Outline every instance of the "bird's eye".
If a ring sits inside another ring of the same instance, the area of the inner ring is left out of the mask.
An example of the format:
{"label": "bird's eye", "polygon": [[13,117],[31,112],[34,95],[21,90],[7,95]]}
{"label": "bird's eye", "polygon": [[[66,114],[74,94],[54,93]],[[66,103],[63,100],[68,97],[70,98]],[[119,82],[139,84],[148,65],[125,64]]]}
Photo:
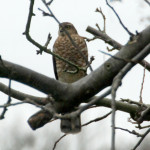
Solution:
{"label": "bird's eye", "polygon": [[70,29],[70,26],[68,25],[64,27],[67,29]]}

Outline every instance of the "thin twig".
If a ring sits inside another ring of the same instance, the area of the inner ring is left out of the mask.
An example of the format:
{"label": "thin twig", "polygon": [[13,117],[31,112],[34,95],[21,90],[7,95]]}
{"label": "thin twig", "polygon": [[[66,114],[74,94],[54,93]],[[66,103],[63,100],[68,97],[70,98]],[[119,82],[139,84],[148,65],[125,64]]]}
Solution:
{"label": "thin twig", "polygon": [[[112,141],[111,150],[115,150],[115,112],[116,108],[115,103],[116,92],[120,85],[121,85],[121,81],[126,74],[135,64],[130,62],[131,63],[127,63],[124,68],[120,70],[120,71],[115,77],[112,84],[112,89],[111,93],[112,97]],[[140,57],[141,58],[146,52],[146,54],[150,52],[150,44],[148,44],[143,50],[132,59],[133,63],[134,61],[138,61]]]}
{"label": "thin twig", "polygon": [[[143,103],[142,96],[144,86],[145,76],[145,68],[144,66],[143,77],[141,85],[140,96],[140,103]],[[145,65],[146,67],[146,62]]]}
{"label": "thin twig", "polygon": [[80,114],[85,110],[96,103],[97,102],[110,94],[111,90],[111,89],[110,87],[107,91],[100,96],[99,96],[91,101],[87,104],[84,106],[80,107],[80,109],[78,111],[79,115]]}
{"label": "thin twig", "polygon": [[135,62],[134,60],[134,62],[131,60],[129,60],[117,57],[109,53],[99,50],[98,51],[113,58],[121,61],[128,62],[128,63],[131,62],[136,64],[137,63],[139,62]]}
{"label": "thin twig", "polygon": [[6,117],[4,117],[7,110],[7,105],[10,105],[11,101],[11,95],[10,97],[11,93],[11,79],[9,79],[9,84],[8,88],[9,86],[8,96],[8,100],[5,107],[3,107],[3,110],[0,116],[0,120],[4,119]]}
{"label": "thin twig", "polygon": [[[113,55],[109,53],[105,52],[101,50],[97,50],[100,52],[113,58],[118,60],[123,61],[130,63],[139,64],[149,71],[150,71],[150,65],[147,61],[143,60],[139,62],[140,61],[135,61],[127,59],[120,58]],[[146,66],[145,64],[146,62]]]}
{"label": "thin twig", "polygon": [[55,143],[53,147],[53,150],[55,150],[55,149],[57,145],[60,141],[62,139],[69,134],[65,134],[61,136]]}
{"label": "thin twig", "polygon": [[56,17],[52,11],[48,6],[45,0],[42,0],[42,1],[50,13],[54,19],[59,25],[59,26],[63,27],[62,28],[65,32],[72,44],[76,49],[77,47],[77,49],[80,54],[84,59],[86,63],[90,69],[90,71],[94,71],[93,70],[90,64],[84,55],[81,51],[79,47],[71,37],[69,33],[68,33],[66,29],[65,31],[65,29],[61,24],[60,22]]}
{"label": "thin twig", "polygon": [[0,108],[9,107],[18,105],[23,104],[26,102],[19,102],[15,103],[7,104],[7,103],[3,105],[0,105]]}
{"label": "thin twig", "polygon": [[[49,32],[47,39],[47,40],[44,46],[47,48],[52,38],[51,34]],[[41,50],[37,50],[37,54],[42,54],[42,51]]]}
{"label": "thin twig", "polygon": [[112,133],[111,136],[112,134],[111,141],[111,150],[115,150],[115,119],[116,105],[115,99],[116,97],[116,92],[118,88],[114,83],[116,82],[113,81],[111,93],[112,101],[111,105],[112,111],[111,125],[112,129]]}
{"label": "thin twig", "polygon": [[[46,98],[48,97],[39,97],[23,93],[23,92],[18,91],[11,88],[11,91],[10,96],[14,98],[24,102],[26,98],[27,99],[28,98],[29,99],[33,99],[31,100],[38,104],[42,105],[46,105],[48,103],[50,103],[48,102],[53,100],[53,98],[51,97]],[[8,95],[9,95],[9,87],[2,83],[0,83],[0,91]]]}
{"label": "thin twig", "polygon": [[134,130],[130,131],[130,130],[118,127],[115,127],[115,129],[119,129],[130,133],[131,134],[136,135],[137,137],[141,137],[144,136],[138,133]]}
{"label": "thin twig", "polygon": [[[100,39],[104,41],[106,43],[107,43],[112,46],[116,49],[120,50],[121,49],[123,45],[122,45],[113,39],[105,33],[102,31],[97,30],[92,27],[88,26],[86,30],[88,32],[94,35],[94,38],[92,40],[96,39]],[[89,40],[90,41],[88,38],[87,42]]]}
{"label": "thin twig", "polygon": [[29,33],[30,29],[31,21],[33,14],[33,12],[34,0],[31,0],[30,3],[30,5],[28,17],[25,31],[23,34],[25,34],[28,41],[29,41],[34,45],[40,49],[40,51],[43,51],[49,54],[50,54],[66,63],[74,67],[75,67],[77,72],[80,70],[85,71],[85,68],[81,68],[76,65],[73,63],[63,58],[58,55],[54,54],[56,53],[51,52],[51,50],[46,48],[46,47],[41,45],[32,38]]}
{"label": "thin twig", "polygon": [[49,44],[52,38],[51,34],[49,32],[47,39],[47,40],[44,46],[47,47]]}
{"label": "thin twig", "polygon": [[136,127],[136,128],[141,129],[150,128],[150,125],[144,126],[139,125],[137,126]]}
{"label": "thin twig", "polygon": [[96,27],[97,27],[99,31],[101,31],[100,27],[96,22]]}
{"label": "thin twig", "polygon": [[[111,111],[105,115],[101,117],[99,117],[86,123],[82,125],[82,127],[86,126],[94,122],[96,122],[106,118],[107,117],[111,114]],[[53,147],[53,150],[55,150],[55,149],[57,145],[60,141],[61,140],[66,136],[69,134],[65,134],[59,138],[55,143]]]}
{"label": "thin twig", "polygon": [[106,4],[111,8],[117,17],[120,23],[125,30],[131,37],[135,35],[129,31],[127,27],[125,27],[125,26],[121,20],[119,16],[113,7],[109,4],[107,0],[106,0]]}
{"label": "thin twig", "polygon": [[150,131],[150,127],[143,135],[142,137],[135,146],[132,150],[136,150],[136,149],[141,143]]}
{"label": "thin twig", "polygon": [[116,89],[120,86],[121,80],[126,74],[135,64],[132,62],[138,62],[139,58],[140,58],[144,55],[149,53],[150,51],[150,44],[148,44],[145,48],[132,59],[131,62],[130,62],[122,69],[120,71],[116,76],[114,79],[113,84],[115,85],[115,89]]}
{"label": "thin twig", "polygon": [[115,50],[114,46],[113,48],[109,48],[108,46],[106,47],[109,52],[113,51],[114,50]]}
{"label": "thin twig", "polygon": [[90,39],[91,38],[83,37],[87,42],[88,42],[92,41],[98,38],[95,36],[94,37]]}
{"label": "thin twig", "polygon": [[48,13],[47,13],[43,10],[40,8],[37,9],[42,12],[43,16],[47,16],[52,17],[52,15]]}
{"label": "thin twig", "polygon": [[47,5],[52,5],[50,4],[54,1],[53,0],[49,0],[51,1],[47,2]]}
{"label": "thin twig", "polygon": [[82,127],[86,126],[94,122],[96,122],[106,118],[107,117],[113,112],[111,110],[110,112],[101,117],[99,117],[86,123],[82,125]]}
{"label": "thin twig", "polygon": [[103,28],[103,32],[106,32],[106,18],[101,8],[98,9],[97,7],[96,12],[98,12],[102,15],[104,23]]}
{"label": "thin twig", "polygon": [[92,57],[91,55],[89,63],[92,64],[92,63],[95,59],[93,55]]}

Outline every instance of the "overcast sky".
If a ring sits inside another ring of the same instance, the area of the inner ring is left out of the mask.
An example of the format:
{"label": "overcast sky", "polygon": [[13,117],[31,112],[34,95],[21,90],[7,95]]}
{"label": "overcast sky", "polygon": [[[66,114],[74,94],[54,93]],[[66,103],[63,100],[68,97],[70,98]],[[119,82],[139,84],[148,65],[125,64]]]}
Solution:
{"label": "overcast sky", "polygon": [[[22,34],[25,30],[29,7],[29,0],[12,0],[14,1],[2,0],[0,4],[0,54],[4,60],[7,60],[21,65],[48,76],[54,78],[51,56],[47,54],[40,55],[36,55],[37,48],[27,41],[24,35]],[[94,27],[97,22],[102,29],[103,27],[103,20],[101,15],[95,12],[96,7],[101,7],[106,17],[106,33],[122,44],[126,44],[129,38],[129,37],[125,30],[120,25],[118,20],[110,8],[106,5],[105,0],[54,0],[51,6],[52,12],[56,15],[60,22],[72,22],[81,36],[92,38],[92,35],[86,32],[87,25]],[[26,121],[38,108],[28,105],[23,105],[10,108],[7,113],[6,119],[1,121],[0,126],[0,135],[0,145],[0,149],[4,145],[1,141],[5,141],[12,132],[10,126],[14,127],[17,119],[19,122],[20,127],[17,129],[35,136],[37,141],[41,139],[40,135],[47,134],[47,139],[51,138],[51,133],[56,133],[56,139],[60,136],[59,121],[55,123],[49,124],[42,128],[36,131],[32,131],[29,127]],[[147,18],[150,14],[150,7],[142,0],[123,0],[122,4],[119,2],[111,3],[117,11],[123,22],[131,32],[135,33],[136,30],[141,31],[150,24],[150,22]],[[58,30],[58,25],[53,18],[47,17],[43,17],[41,13],[37,8],[40,8],[46,10],[41,0],[36,0],[34,8],[35,17],[33,17],[30,31],[33,38],[41,44],[45,44],[48,33],[51,33],[52,39],[49,48],[52,49],[55,39],[56,41]],[[143,68],[138,65],[131,70],[124,79],[122,84],[117,93],[117,99],[124,98],[129,98],[138,101],[139,99],[139,95],[143,73]],[[83,133],[88,132],[88,136],[95,136],[101,137],[103,133],[103,139],[97,139],[87,143],[87,145],[94,144],[95,148],[99,148],[105,141],[109,147],[110,141],[110,119],[99,123],[91,125],[85,129],[83,129]],[[96,40],[86,44],[88,45],[88,47],[90,56],[95,56],[95,60],[91,66],[95,69],[101,65],[108,57],[98,51],[99,50],[107,52],[106,47],[107,46],[102,40]],[[44,94],[37,91],[19,83],[13,82],[12,87],[23,92],[39,96],[43,96]],[[83,122],[85,122],[101,115],[109,110],[100,108],[96,111],[92,111],[83,114]],[[117,115],[117,126],[133,128],[134,126],[127,122],[128,115],[119,112]],[[146,74],[143,92],[143,99],[144,103],[149,103],[150,94],[148,91],[150,80],[148,71]],[[0,104],[3,104],[7,100],[7,96],[0,92]],[[63,141],[73,141],[73,144],[77,144],[75,140],[80,134],[77,136],[70,136]],[[130,139],[131,135],[124,133],[125,137],[121,138],[122,142],[126,137]],[[8,84],[7,79],[0,79],[0,82]],[[48,145],[52,145],[55,141],[53,140],[49,143],[45,143]],[[116,136],[122,135],[122,132],[118,132]],[[74,150],[72,145],[70,145],[70,150]],[[98,132],[92,130],[97,127]],[[105,127],[107,131],[106,133],[103,132]],[[35,149],[40,150],[40,145]],[[61,146],[57,149],[64,150]],[[87,146],[86,150],[92,148]],[[110,54],[114,54],[118,51],[115,51]],[[87,140],[90,140],[86,137],[83,137]],[[132,136],[134,140],[137,138]],[[102,140],[99,144],[98,140]],[[150,56],[145,59],[150,59]],[[57,131],[54,131],[54,126]]]}

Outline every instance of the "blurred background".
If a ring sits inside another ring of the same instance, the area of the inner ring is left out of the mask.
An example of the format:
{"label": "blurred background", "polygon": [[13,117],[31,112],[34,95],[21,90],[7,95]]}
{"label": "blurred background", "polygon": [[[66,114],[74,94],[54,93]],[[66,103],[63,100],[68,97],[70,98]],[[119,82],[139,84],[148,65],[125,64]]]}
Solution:
{"label": "blurred background", "polygon": [[[37,55],[36,52],[37,48],[27,41],[26,37],[22,34],[25,30],[28,14],[30,1],[24,0],[6,0],[0,2],[0,54],[3,59],[18,64],[48,76],[54,78],[52,59],[51,55],[44,53],[41,55]],[[0,121],[0,150],[51,150],[58,138],[63,135],[60,130],[60,121],[58,120],[48,124],[41,128],[35,131],[31,130],[27,122],[28,118],[39,109],[29,104],[23,104],[17,106],[9,107],[4,119]],[[106,33],[120,43],[124,45],[129,40],[129,36],[119,23],[118,20],[110,8],[106,5],[105,0],[54,0],[50,7],[60,22],[72,22],[80,35],[88,38],[92,38],[92,35],[86,32],[87,26],[91,26],[96,28],[95,24],[98,23],[102,30],[103,28],[103,19],[100,13],[95,12],[96,8],[101,8],[106,18]],[[111,118],[110,116],[103,120],[89,125],[85,127],[83,127],[82,132],[76,135],[68,135],[58,143],[56,150],[105,150],[110,149],[111,137]],[[120,1],[111,1],[110,3],[118,13],[124,24],[131,32],[135,33],[136,30],[140,32],[150,24],[150,6],[143,0],[124,0]],[[43,17],[41,12],[37,9],[40,8],[47,11],[41,0],[36,0],[34,8],[35,17],[33,17],[30,32],[33,38],[41,44],[45,44],[49,32],[52,36],[52,38],[49,47],[51,50],[56,39],[58,31],[58,25],[53,18],[47,17]],[[136,65],[126,76],[123,80],[123,84],[119,89],[117,93],[117,100],[124,98],[128,98],[132,100],[139,101],[139,97],[143,74],[143,67]],[[92,64],[93,69],[95,69],[108,59],[109,57],[97,51],[100,50],[107,52],[107,45],[110,49],[112,47],[99,40],[95,40],[88,43],[89,56],[94,56],[95,60]],[[125,150],[133,148],[139,139],[135,136],[123,131],[116,130],[116,144],[118,150]],[[116,126],[143,133],[145,130],[139,130],[135,128],[135,124],[128,123],[129,114],[117,111],[116,116]],[[111,110],[110,109],[101,107],[88,110],[82,114],[82,125],[94,118],[102,116]],[[12,81],[12,88],[30,94],[37,96],[47,96],[42,93],[17,82]],[[143,93],[143,103],[149,103],[150,94],[148,91],[150,81],[149,72],[146,71]],[[138,149],[141,150],[149,150],[150,144],[148,135],[144,141]],[[8,96],[0,92],[0,105],[3,105],[7,101]],[[9,81],[6,79],[0,78],[0,82],[5,83],[7,86]],[[115,54],[117,50],[110,53]],[[150,56],[146,58],[149,62]],[[17,100],[13,99],[13,102],[18,102]],[[147,123],[143,123],[145,126]]]}

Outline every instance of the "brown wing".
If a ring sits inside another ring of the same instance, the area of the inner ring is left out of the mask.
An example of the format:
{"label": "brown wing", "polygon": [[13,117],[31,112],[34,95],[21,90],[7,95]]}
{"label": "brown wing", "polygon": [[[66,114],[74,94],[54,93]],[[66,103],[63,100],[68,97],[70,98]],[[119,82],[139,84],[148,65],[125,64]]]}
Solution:
{"label": "brown wing", "polygon": [[[56,65],[56,59],[53,55],[52,57],[53,63],[53,67],[56,80],[58,80],[58,77]],[[53,51],[54,53],[54,50]]]}

